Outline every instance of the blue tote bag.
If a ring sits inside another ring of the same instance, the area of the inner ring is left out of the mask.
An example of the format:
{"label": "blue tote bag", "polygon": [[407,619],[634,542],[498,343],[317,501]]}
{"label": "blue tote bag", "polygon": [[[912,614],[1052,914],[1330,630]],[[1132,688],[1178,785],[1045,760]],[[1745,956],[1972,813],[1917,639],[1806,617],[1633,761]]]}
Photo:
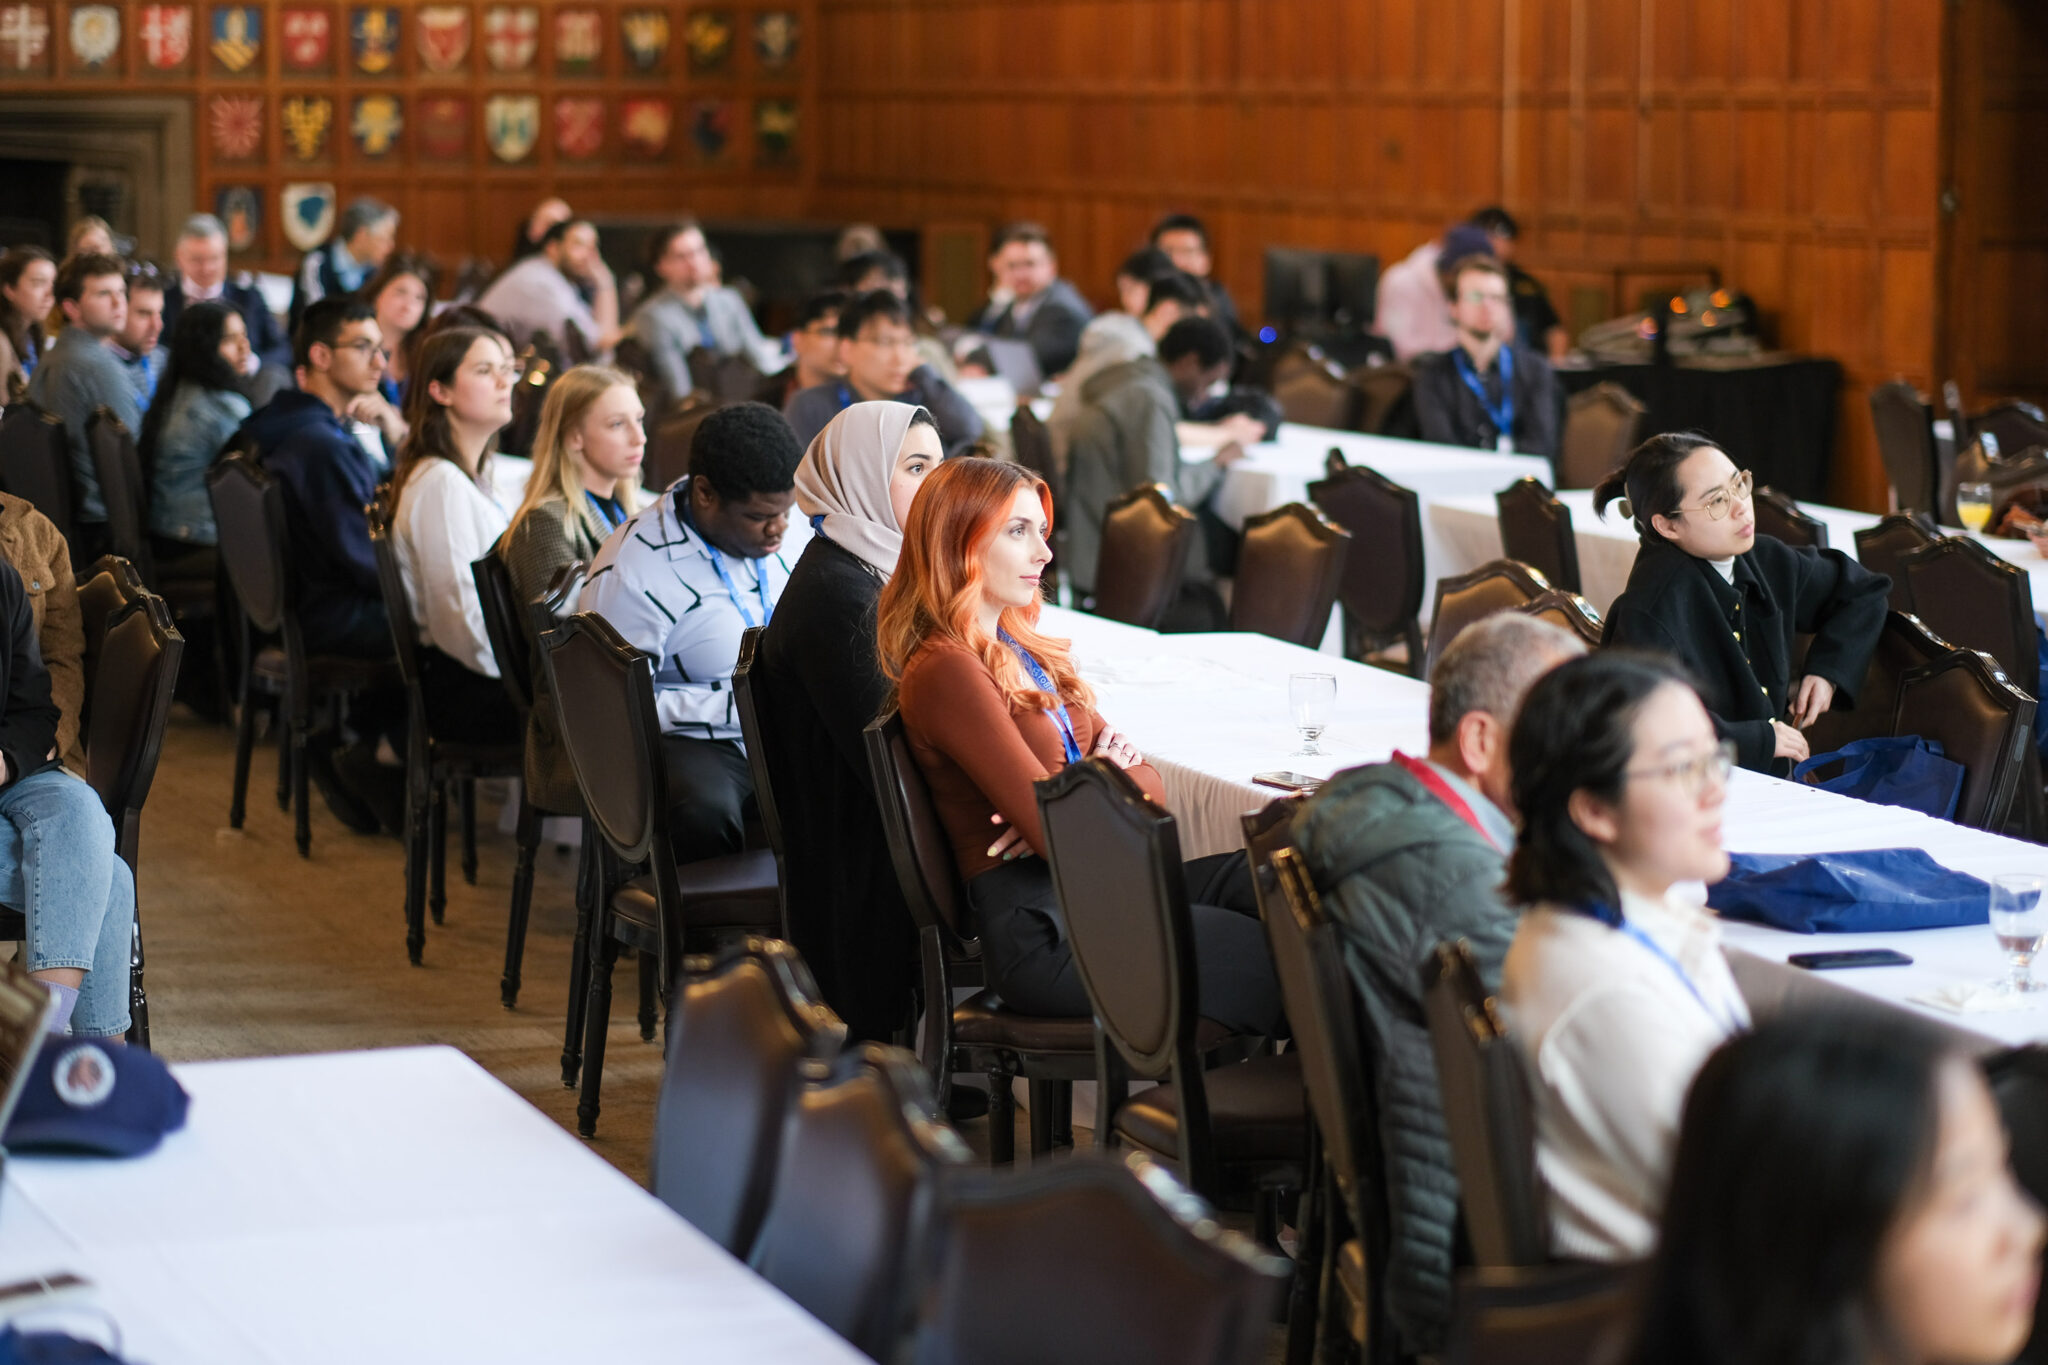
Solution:
{"label": "blue tote bag", "polygon": [[1867,933],[1987,924],[1990,888],[1985,881],[1944,867],[1922,849],[1899,848],[1815,854],[1732,854],[1729,876],[1709,888],[1708,905],[1725,918],[1752,921],[1795,932]]}
{"label": "blue tote bag", "polygon": [[[1879,804],[1903,807],[1944,820],[1954,817],[1965,775],[1964,766],[1946,757],[1940,742],[1912,736],[1859,739],[1832,752],[1809,758],[1792,769],[1792,779],[1824,790]],[[1825,778],[1809,776],[1825,765],[1841,762],[1842,770]]]}

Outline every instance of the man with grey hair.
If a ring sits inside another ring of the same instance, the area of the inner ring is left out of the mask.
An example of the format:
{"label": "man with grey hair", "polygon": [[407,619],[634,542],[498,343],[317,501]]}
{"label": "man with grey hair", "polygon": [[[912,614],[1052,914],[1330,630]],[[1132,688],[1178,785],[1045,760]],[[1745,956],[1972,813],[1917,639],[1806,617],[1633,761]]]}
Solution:
{"label": "man with grey hair", "polygon": [[399,211],[382,201],[365,195],[350,202],[341,212],[329,242],[306,254],[297,273],[295,290],[289,313],[290,330],[294,333],[306,307],[324,297],[352,294],[360,290],[396,247]]}
{"label": "man with grey hair", "polygon": [[1507,760],[1509,733],[1524,696],[1540,675],[1585,650],[1582,641],[1563,629],[1520,613],[1503,612],[1470,626],[1444,651],[1432,677],[1428,751],[1421,759],[1405,755],[1336,774],[1295,818],[1295,844],[1338,930],[1366,1023],[1362,1043],[1374,1078],[1391,1234],[1387,1268],[1388,1314],[1407,1354],[1440,1353],[1449,1319],[1458,1194],[1421,998],[1421,971],[1437,942],[1469,942],[1489,992],[1498,987],[1501,964],[1515,930],[1516,914],[1500,897],[1507,855],[1516,839]]}
{"label": "man with grey hair", "polygon": [[[163,320],[165,333],[172,331],[185,303],[219,299],[235,309],[243,318],[251,349],[250,374],[262,367],[271,367],[289,385],[293,358],[289,338],[277,316],[270,310],[252,276],[244,272],[229,276],[227,232],[215,215],[202,213],[186,219],[174,246],[175,277],[163,294]],[[251,399],[259,405],[269,396],[264,391],[261,398]]]}

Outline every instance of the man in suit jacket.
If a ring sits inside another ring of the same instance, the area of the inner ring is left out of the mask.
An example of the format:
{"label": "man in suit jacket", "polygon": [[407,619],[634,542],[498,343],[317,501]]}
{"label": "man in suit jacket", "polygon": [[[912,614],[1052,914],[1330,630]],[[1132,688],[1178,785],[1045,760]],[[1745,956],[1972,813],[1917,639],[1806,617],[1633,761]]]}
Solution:
{"label": "man in suit jacket", "polygon": [[188,218],[175,244],[173,256],[177,274],[163,293],[163,325],[169,333],[185,303],[219,298],[242,315],[250,342],[253,374],[262,367],[273,366],[288,385],[292,368],[292,347],[284,327],[269,307],[251,276],[244,272],[229,278],[227,233],[223,224],[215,215],[201,213]]}
{"label": "man in suit jacket", "polygon": [[1042,376],[1050,378],[1064,372],[1076,357],[1081,332],[1094,312],[1073,285],[1059,277],[1057,259],[1044,228],[1032,222],[1010,223],[998,232],[989,264],[1008,300],[990,303],[970,324],[971,329],[998,338],[1025,340],[1030,344]]}

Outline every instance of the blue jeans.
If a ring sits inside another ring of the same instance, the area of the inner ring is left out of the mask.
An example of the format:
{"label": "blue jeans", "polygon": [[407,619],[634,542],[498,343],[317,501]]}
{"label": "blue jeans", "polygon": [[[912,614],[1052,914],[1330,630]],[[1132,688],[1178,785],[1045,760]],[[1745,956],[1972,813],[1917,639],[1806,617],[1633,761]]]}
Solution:
{"label": "blue jeans", "polygon": [[135,913],[133,874],[116,853],[114,831],[100,799],[89,785],[59,768],[49,768],[0,789],[0,902],[23,910],[27,925],[27,965],[30,972],[67,968],[86,971],[69,1031],[76,1036],[120,1036],[129,1029],[129,964]]}

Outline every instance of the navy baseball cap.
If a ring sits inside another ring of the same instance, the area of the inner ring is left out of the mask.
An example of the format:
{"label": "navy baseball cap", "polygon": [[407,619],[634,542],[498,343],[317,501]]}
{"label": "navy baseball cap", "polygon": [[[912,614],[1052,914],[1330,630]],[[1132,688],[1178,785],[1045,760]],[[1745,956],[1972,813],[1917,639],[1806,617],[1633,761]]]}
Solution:
{"label": "navy baseball cap", "polygon": [[1496,255],[1492,239],[1483,229],[1467,224],[1460,224],[1449,229],[1443,234],[1440,258],[1443,269],[1470,256],[1492,257]]}
{"label": "navy baseball cap", "polygon": [[12,1152],[66,1152],[118,1156],[140,1155],[155,1148],[165,1134],[183,1126],[190,1099],[162,1061],[145,1049],[129,1047],[115,1040],[51,1035],[38,1050],[12,1118],[0,1138],[0,1145]]}

